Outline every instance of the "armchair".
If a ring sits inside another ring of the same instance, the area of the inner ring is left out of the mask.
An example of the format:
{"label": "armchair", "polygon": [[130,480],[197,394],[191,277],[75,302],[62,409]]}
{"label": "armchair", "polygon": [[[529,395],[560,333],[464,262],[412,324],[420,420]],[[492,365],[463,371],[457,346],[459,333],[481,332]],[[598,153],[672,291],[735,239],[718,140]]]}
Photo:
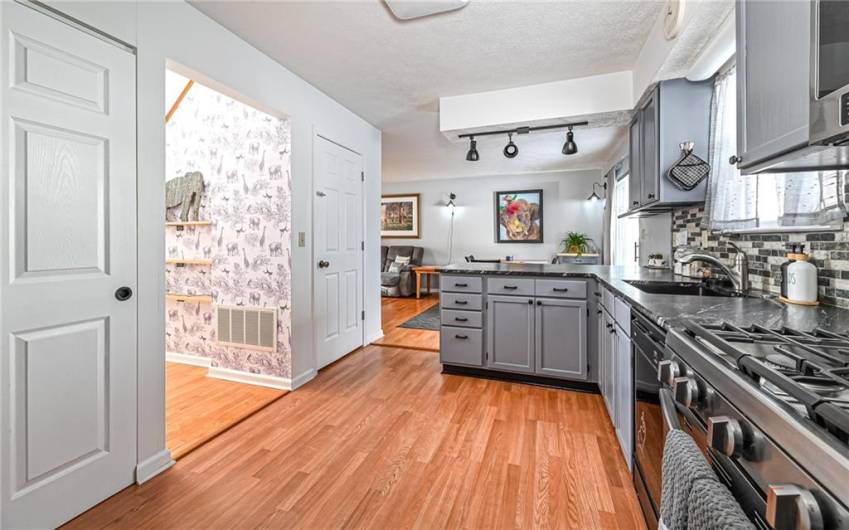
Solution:
{"label": "armchair", "polygon": [[[422,265],[423,248],[411,246],[381,246],[381,292],[382,296],[399,297],[415,295],[415,275],[411,268]],[[389,271],[397,256],[410,258],[409,263],[403,266],[398,271]]]}

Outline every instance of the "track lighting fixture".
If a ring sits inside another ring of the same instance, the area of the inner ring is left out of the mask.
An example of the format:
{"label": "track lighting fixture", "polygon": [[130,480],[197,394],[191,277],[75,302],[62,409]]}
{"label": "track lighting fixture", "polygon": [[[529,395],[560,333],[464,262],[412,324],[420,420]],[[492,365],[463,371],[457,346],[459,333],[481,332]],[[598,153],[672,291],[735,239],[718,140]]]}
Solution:
{"label": "track lighting fixture", "polygon": [[513,142],[512,137],[513,133],[509,131],[508,136],[508,144],[503,148],[503,153],[506,158],[513,158],[517,156],[519,150],[515,143]]}
{"label": "track lighting fixture", "polygon": [[577,153],[578,149],[577,145],[574,141],[574,134],[572,131],[572,126],[569,126],[566,138],[566,141],[562,149],[562,153],[565,155],[571,155]]}
{"label": "track lighting fixture", "polygon": [[470,147],[467,153],[466,158],[467,161],[479,161],[479,154],[476,148],[476,141],[473,136],[470,136]]}
{"label": "track lighting fixture", "polygon": [[524,126],[509,129],[478,132],[473,134],[461,134],[457,136],[461,139],[469,138],[470,142],[470,146],[466,156],[466,161],[478,161],[480,157],[476,147],[476,143],[475,136],[487,136],[504,134],[508,134],[508,144],[503,148],[503,153],[506,158],[513,158],[517,156],[519,151],[518,146],[513,142],[512,138],[513,134],[527,134],[535,131],[568,128],[567,139],[562,149],[563,155],[571,155],[578,152],[578,147],[574,140],[573,127],[586,126],[590,124],[586,121],[562,124],[537,126],[536,127]]}

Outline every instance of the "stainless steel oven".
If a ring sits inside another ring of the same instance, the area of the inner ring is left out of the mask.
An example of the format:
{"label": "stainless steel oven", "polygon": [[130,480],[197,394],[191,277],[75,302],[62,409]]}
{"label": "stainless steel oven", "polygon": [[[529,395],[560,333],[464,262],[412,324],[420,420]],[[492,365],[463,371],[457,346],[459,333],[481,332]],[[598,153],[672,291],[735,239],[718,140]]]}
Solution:
{"label": "stainless steel oven", "polygon": [[849,3],[844,0],[816,0],[812,2],[811,53],[811,97],[809,134],[811,144],[838,145],[849,145]]}

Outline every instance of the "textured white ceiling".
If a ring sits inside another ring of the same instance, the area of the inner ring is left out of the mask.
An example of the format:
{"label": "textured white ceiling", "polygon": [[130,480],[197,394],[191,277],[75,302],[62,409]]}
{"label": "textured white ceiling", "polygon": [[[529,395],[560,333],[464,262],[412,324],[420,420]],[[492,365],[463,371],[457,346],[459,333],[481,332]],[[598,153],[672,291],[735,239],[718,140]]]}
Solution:
{"label": "textured white ceiling", "polygon": [[[536,134],[521,138],[526,146],[516,159],[507,161],[497,150],[476,165],[464,161],[466,145],[449,142],[438,130],[438,97],[500,89],[631,69],[663,3],[659,1],[564,1],[554,2],[473,0],[462,10],[410,21],[398,22],[380,0],[346,2],[251,2],[211,1],[193,2],[194,6],[311,83],[383,131],[383,171],[385,180],[496,174],[572,168],[598,167],[617,135],[623,134],[621,127],[580,132],[578,156],[563,157],[557,144],[562,144],[562,134]],[[504,145],[506,139],[488,139],[479,143],[486,150],[489,143]]]}

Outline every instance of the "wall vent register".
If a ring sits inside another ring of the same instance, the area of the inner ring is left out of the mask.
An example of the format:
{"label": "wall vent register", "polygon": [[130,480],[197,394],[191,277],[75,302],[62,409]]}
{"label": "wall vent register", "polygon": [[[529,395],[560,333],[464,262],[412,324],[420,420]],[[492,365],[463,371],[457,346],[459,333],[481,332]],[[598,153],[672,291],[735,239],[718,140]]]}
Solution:
{"label": "wall vent register", "polygon": [[258,350],[277,351],[277,310],[269,309],[219,306],[216,311],[217,315],[217,337],[219,343],[235,347]]}

